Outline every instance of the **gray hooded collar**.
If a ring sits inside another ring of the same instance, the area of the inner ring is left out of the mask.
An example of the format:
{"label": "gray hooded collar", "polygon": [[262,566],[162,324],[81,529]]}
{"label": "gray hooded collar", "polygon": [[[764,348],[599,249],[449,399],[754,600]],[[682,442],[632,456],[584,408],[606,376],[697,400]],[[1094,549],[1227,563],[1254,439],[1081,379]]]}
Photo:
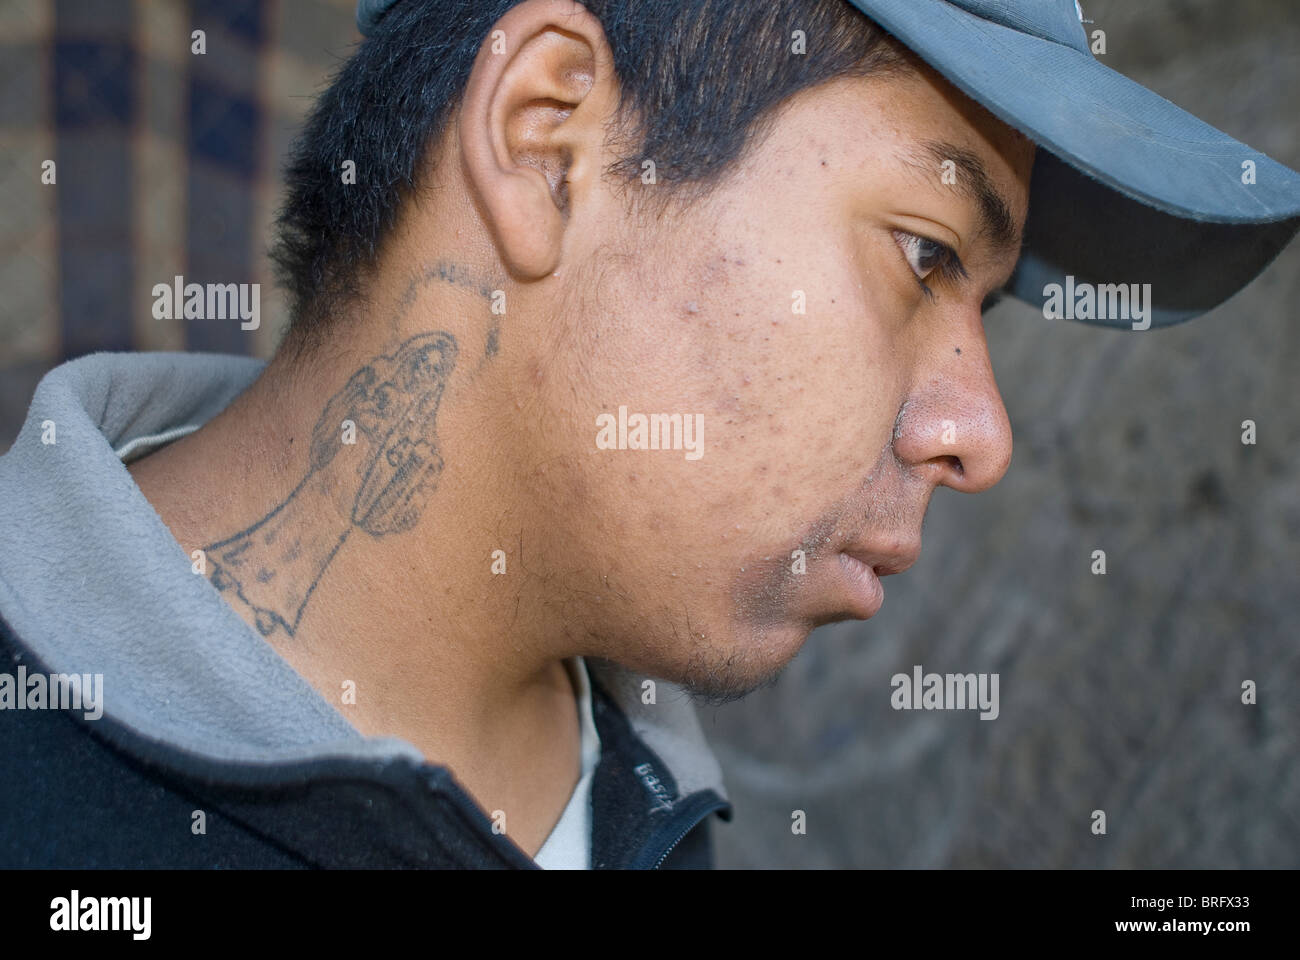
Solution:
{"label": "gray hooded collar", "polygon": [[[104,712],[141,735],[215,760],[263,765],[332,757],[425,759],[414,746],[400,739],[364,737],[231,608],[206,578],[192,573],[191,561],[134,482],[123,463],[201,427],[258,377],[264,362],[249,357],[174,353],[99,353],[66,363],[47,373],[38,386],[22,430],[0,465],[0,611],[20,639],[52,672],[103,674]],[[608,661],[587,658],[587,668],[628,717],[634,731],[665,763],[683,795],[710,788],[726,799],[720,769],[683,688],[660,680],[655,705],[641,703],[641,678]]]}

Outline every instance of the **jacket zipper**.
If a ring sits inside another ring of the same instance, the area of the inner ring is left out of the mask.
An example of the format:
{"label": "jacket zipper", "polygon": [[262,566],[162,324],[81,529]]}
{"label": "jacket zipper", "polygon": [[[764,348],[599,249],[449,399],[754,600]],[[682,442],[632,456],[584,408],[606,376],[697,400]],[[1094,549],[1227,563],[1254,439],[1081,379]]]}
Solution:
{"label": "jacket zipper", "polygon": [[714,802],[700,816],[693,818],[691,822],[664,851],[654,864],[652,869],[659,869],[677,845],[709,816],[727,804],[720,802]]}
{"label": "jacket zipper", "polygon": [[653,869],[660,869],[662,864],[673,850],[680,842],[688,834],[698,825],[698,820],[697,823],[693,824],[685,831],[667,848],[654,865]]}

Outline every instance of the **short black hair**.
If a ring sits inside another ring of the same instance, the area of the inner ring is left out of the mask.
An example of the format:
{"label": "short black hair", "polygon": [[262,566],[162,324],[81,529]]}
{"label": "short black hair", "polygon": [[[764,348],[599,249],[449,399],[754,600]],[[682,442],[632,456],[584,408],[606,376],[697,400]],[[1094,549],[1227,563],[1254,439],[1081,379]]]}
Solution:
{"label": "short black hair", "polygon": [[[291,300],[288,339],[299,349],[321,342],[338,311],[356,300],[386,238],[462,94],[478,51],[495,23],[520,0],[399,0],[347,61],[318,100],[292,150],[286,172],[286,195],[271,256]],[[833,79],[897,70],[911,61],[908,51],[845,0],[587,0],[583,5],[602,22],[620,86],[620,158],[606,173],[628,181],[641,175],[643,158],[653,159],[660,197],[705,192],[767,128],[775,108],[795,93]],[[343,183],[343,163],[355,162],[355,183]]]}

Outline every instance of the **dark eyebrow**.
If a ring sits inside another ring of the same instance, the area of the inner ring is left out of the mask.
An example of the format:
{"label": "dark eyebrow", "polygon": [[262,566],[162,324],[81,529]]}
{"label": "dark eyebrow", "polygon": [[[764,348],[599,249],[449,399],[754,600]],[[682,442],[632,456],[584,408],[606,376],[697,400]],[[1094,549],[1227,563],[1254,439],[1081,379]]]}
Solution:
{"label": "dark eyebrow", "polygon": [[973,152],[944,141],[927,140],[921,141],[922,155],[910,158],[914,163],[941,173],[945,162],[951,161],[955,168],[955,188],[963,195],[976,202],[979,211],[981,232],[996,250],[1018,255],[1022,240],[1010,210],[1010,206],[994,185],[981,159]]}

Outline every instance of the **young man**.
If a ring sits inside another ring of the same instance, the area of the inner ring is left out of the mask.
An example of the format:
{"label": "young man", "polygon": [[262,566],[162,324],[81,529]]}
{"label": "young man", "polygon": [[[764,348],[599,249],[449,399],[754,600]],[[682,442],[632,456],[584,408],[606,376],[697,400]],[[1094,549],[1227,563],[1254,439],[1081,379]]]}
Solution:
{"label": "young man", "polygon": [[[883,579],[916,561],[923,513],[936,486],[984,491],[1008,469],[1012,439],[982,334],[982,308],[1003,289],[1063,315],[1141,330],[1193,317],[1226,299],[1270,262],[1300,226],[1300,177],[1098,64],[1072,0],[786,0],[776,3],[363,0],[357,18],[368,38],[321,100],[294,155],[276,257],[294,299],[293,324],[272,362],[202,355],[95,355],[55,369],[38,388],[25,428],[1,464],[0,614],[11,701],[0,758],[0,862],[28,865],[655,867],[709,865],[709,815],[730,816],[725,790],[686,696],[726,702],[773,680],[817,625],[875,614]],[[92,707],[78,712],[34,709],[34,688],[65,691],[73,673]]]}

